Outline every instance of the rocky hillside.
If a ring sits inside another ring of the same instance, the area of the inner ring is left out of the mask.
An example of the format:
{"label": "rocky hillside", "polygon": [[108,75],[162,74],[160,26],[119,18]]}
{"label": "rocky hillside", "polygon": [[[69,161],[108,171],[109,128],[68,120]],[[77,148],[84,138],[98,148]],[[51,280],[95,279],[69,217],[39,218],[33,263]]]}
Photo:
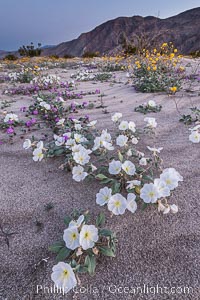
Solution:
{"label": "rocky hillside", "polygon": [[120,44],[125,38],[127,42],[133,42],[137,47],[137,44],[141,45],[156,44],[170,41],[184,54],[189,54],[189,53],[200,49],[200,7],[183,12],[173,17],[162,19],[150,16],[148,17],[135,16],[131,17],[121,17],[105,22],[90,32],[81,34],[78,38],[68,42],[64,42],[56,46],[49,49],[44,49],[43,55],[50,55],[55,54],[61,56],[68,55],[81,56],[84,52],[88,51],[104,53],[109,53],[116,50],[118,48],[120,48]]}

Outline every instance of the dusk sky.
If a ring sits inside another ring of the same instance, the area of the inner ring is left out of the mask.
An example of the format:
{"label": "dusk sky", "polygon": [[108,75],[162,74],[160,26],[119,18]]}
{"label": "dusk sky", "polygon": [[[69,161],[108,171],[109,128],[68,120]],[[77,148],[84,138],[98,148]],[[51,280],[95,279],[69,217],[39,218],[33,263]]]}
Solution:
{"label": "dusk sky", "polygon": [[92,30],[95,27],[108,20],[121,16],[129,16],[138,15],[145,16],[149,15],[158,16],[161,18],[172,16],[189,9],[200,6],[200,0],[168,0],[166,1],[158,0],[85,0],[9,0],[0,0],[0,50],[17,50],[23,44],[28,44],[33,41],[36,45],[39,41],[44,45],[53,45],[76,38],[82,33]]}

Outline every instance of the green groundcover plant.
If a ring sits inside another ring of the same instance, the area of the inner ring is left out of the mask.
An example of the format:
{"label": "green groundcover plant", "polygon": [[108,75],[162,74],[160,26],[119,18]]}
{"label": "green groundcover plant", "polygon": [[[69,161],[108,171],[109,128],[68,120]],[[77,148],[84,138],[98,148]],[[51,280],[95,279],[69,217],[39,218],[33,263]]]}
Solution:
{"label": "green groundcover plant", "polygon": [[[58,118],[53,118],[53,112],[43,98],[38,100],[44,115],[51,116],[46,120],[53,132],[53,139],[46,141],[31,139],[26,139],[23,145],[24,149],[33,149],[33,161],[38,162],[51,157],[61,156],[64,160],[61,168],[70,171],[74,180],[78,183],[85,180],[89,181],[96,180],[103,186],[94,197],[94,201],[103,209],[107,208],[111,215],[119,217],[126,213],[134,214],[140,206],[144,208],[150,205],[157,207],[158,211],[165,214],[178,212],[178,205],[170,203],[170,197],[184,178],[173,168],[164,168],[160,153],[163,147],[147,146],[147,155],[139,150],[138,146],[146,134],[154,135],[157,125],[156,119],[151,117],[144,117],[145,126],[140,130],[133,121],[122,120],[122,113],[116,113],[110,117],[116,128],[113,135],[106,129],[96,130],[96,120],[90,121],[84,117],[76,118],[62,115],[62,101],[60,104],[60,113]],[[83,214],[72,220],[67,218],[64,223],[68,226],[64,232],[63,241],[55,244],[50,249],[57,253],[57,264],[53,268],[52,278],[55,284],[67,292],[77,284],[77,272],[85,272],[94,273],[97,257],[102,255],[115,256],[115,236],[111,231],[98,228],[104,218],[103,214],[97,217],[96,225],[88,225],[87,219]]]}

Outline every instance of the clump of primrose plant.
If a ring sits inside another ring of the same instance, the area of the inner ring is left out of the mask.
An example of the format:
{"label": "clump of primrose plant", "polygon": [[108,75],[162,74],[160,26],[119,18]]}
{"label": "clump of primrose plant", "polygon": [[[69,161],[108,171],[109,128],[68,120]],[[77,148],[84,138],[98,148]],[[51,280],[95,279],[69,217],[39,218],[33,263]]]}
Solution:
{"label": "clump of primrose plant", "polygon": [[137,113],[138,112],[145,114],[149,113],[154,112],[154,113],[159,112],[161,111],[162,107],[161,105],[157,105],[155,101],[153,100],[149,100],[147,104],[146,103],[141,105],[140,105],[134,109]]}
{"label": "clump of primrose plant", "polygon": [[193,143],[200,143],[200,124],[197,125],[189,130],[191,131],[191,132],[189,136],[189,140]]}
{"label": "clump of primrose plant", "polygon": [[62,241],[57,242],[50,247],[51,251],[57,254],[56,258],[57,264],[53,267],[51,277],[55,285],[66,293],[76,286],[80,281],[77,274],[89,273],[92,276],[95,272],[97,259],[102,258],[102,256],[115,257],[116,249],[116,242],[117,242],[115,234],[111,230],[101,228],[105,221],[105,217],[103,213],[99,214],[96,220],[96,224],[88,225],[88,212],[85,214],[79,214],[72,218],[71,216],[65,218],[65,223],[67,227],[64,231]]}
{"label": "clump of primrose plant", "polygon": [[[173,210],[168,210],[169,207],[168,200],[173,190],[178,187],[178,183],[183,180],[182,176],[173,168],[163,169],[162,164],[162,160],[159,155],[163,147],[148,146],[149,153],[145,154],[139,150],[139,146],[141,138],[141,134],[133,121],[122,120],[122,113],[115,113],[111,118],[116,127],[116,133],[113,137],[106,128],[100,132],[93,129],[97,121],[82,124],[76,119],[72,120],[66,133],[67,124],[65,119],[59,121],[57,125],[60,129],[60,135],[54,135],[54,141],[45,144],[44,146],[42,141],[38,143],[34,142],[33,161],[40,161],[45,157],[61,155],[65,155],[65,164],[72,173],[72,177],[76,182],[80,182],[86,179],[96,180],[107,186],[101,189],[96,196],[96,203],[102,206],[106,205],[111,213],[115,215],[122,215],[127,210],[133,213],[136,211],[139,202],[146,206],[152,204],[158,206],[159,211],[168,212]],[[144,128],[144,133],[154,133],[157,126],[156,119],[151,117],[145,117],[146,124]],[[25,141],[24,148],[28,149],[31,145],[30,141]],[[162,203],[166,210],[160,208]]]}

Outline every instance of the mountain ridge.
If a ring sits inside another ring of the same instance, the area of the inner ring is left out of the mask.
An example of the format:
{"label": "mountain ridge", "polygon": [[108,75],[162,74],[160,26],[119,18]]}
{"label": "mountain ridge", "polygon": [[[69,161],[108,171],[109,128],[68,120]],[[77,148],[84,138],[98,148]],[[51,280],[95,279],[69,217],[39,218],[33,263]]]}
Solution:
{"label": "mountain ridge", "polygon": [[[146,39],[149,45],[153,46],[165,42],[172,42],[179,51],[183,54],[188,54],[200,50],[200,6],[180,13],[174,16],[162,19],[154,16],[148,16],[144,17],[137,15],[130,17],[118,17],[114,19],[108,20],[88,32],[82,33],[76,38],[70,41],[63,42],[55,46],[51,45],[42,47],[43,48],[42,55],[44,56],[57,55],[61,57],[66,55],[77,56],[81,56],[86,52],[98,52],[102,55],[107,54],[111,55],[122,49],[121,40],[125,38],[128,43],[132,43],[138,46],[137,44],[139,39]],[[4,56],[7,54],[12,53],[17,54],[14,51],[10,52],[1,50],[0,53],[0,57]]]}
{"label": "mountain ridge", "polygon": [[[53,48],[44,50],[43,55],[48,55],[55,54],[61,56],[68,55],[81,56],[86,51],[94,52],[98,51],[101,54],[111,53],[119,47],[119,42],[120,34],[124,34],[129,42],[135,35],[139,36],[145,33],[149,36],[150,41],[154,36],[158,35],[159,37],[157,42],[173,42],[176,47],[184,54],[189,54],[190,52],[194,52],[200,49],[200,7],[181,12],[177,15],[163,19],[152,16],[148,16],[144,17],[137,15],[130,17],[119,17],[105,22],[97,26],[92,30],[88,32],[80,34],[78,38],[65,42],[59,44]],[[153,39],[156,43],[156,38]],[[160,31],[164,33],[159,34]]]}

